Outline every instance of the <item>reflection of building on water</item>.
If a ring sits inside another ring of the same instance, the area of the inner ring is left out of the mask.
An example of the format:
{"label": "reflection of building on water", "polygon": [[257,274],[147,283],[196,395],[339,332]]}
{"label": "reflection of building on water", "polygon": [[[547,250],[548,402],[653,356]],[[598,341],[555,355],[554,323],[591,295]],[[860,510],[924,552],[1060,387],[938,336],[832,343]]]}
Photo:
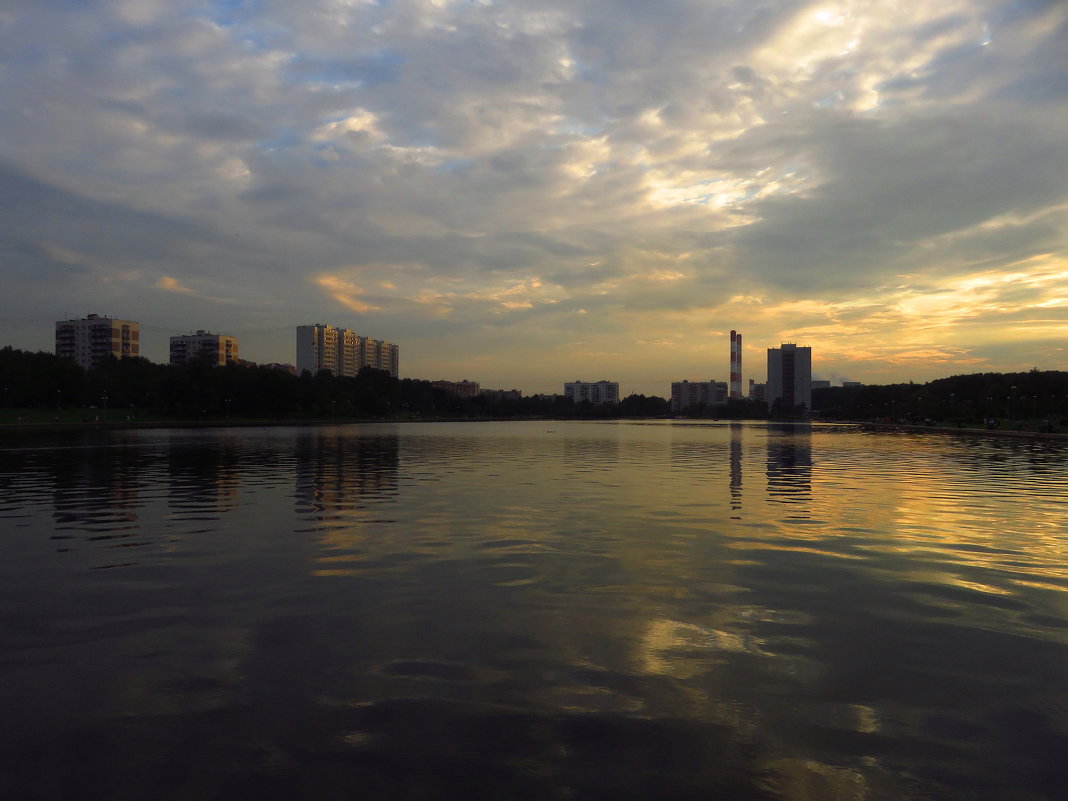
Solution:
{"label": "reflection of building on water", "polygon": [[725,446],[722,435],[725,426],[720,425],[700,427],[716,432],[714,441],[696,441],[676,440],[671,443],[671,459],[673,467],[689,472],[708,473],[712,479],[717,490],[721,490],[724,468],[728,474],[729,506],[733,518],[737,519],[742,506],[743,463],[744,459],[743,437],[747,426],[741,422],[732,422],[726,428],[729,433],[729,439]]}
{"label": "reflection of building on water", "polygon": [[53,461],[54,518],[58,528],[78,528],[90,532],[94,539],[104,539],[102,532],[133,529],[138,518],[142,466],[136,457],[136,452],[121,447],[95,448],[63,450],[63,457]]}
{"label": "reflection of building on water", "polygon": [[169,505],[172,510],[189,514],[220,514],[233,509],[237,502],[240,462],[236,443],[208,439],[203,442],[174,442],[168,452],[169,472]]}
{"label": "reflection of building on water", "polygon": [[569,468],[580,470],[595,470],[605,465],[617,465],[620,459],[621,447],[620,442],[616,439],[565,436],[563,440],[563,451],[561,455],[561,462]]}
{"label": "reflection of building on water", "polygon": [[305,505],[317,520],[331,519],[348,511],[360,508],[369,501],[396,493],[398,481],[399,439],[398,435],[354,435],[351,430],[336,428],[322,428],[303,431],[297,440],[296,452],[297,456],[295,498],[298,505]]}
{"label": "reflection of building on water", "polygon": [[299,434],[296,441],[295,491],[294,496],[298,515],[305,515],[315,522],[318,531],[319,551],[312,559],[312,574],[319,577],[352,575],[366,557],[367,543],[380,538],[372,535],[371,523],[375,515],[366,511],[373,504],[396,495],[398,488],[399,458],[399,437],[394,434],[362,434],[349,429],[331,427],[310,429]]}
{"label": "reflection of building on water", "polygon": [[812,467],[811,444],[811,427],[806,424],[778,424],[767,426],[767,484],[769,501],[792,505],[788,517],[808,517],[810,513]]}
{"label": "reflection of building on water", "polygon": [[742,495],[742,438],[743,424],[735,422],[730,425],[730,486],[731,510],[735,512],[740,511]]}

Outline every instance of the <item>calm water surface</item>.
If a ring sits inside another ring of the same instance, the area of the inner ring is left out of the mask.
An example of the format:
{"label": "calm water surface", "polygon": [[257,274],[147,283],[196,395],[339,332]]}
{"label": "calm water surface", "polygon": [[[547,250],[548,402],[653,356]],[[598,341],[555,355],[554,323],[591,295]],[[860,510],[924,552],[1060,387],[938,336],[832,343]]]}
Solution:
{"label": "calm water surface", "polygon": [[90,432],[48,437],[9,432],[0,442],[0,795],[12,799],[639,799],[849,799],[1064,799],[1068,790],[1068,447],[1055,443],[935,435],[869,434],[847,426],[538,422]]}

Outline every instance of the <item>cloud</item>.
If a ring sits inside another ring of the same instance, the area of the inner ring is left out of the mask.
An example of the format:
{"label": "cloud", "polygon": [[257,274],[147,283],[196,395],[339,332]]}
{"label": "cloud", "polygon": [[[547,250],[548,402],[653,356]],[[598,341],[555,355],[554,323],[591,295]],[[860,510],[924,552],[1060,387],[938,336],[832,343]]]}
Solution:
{"label": "cloud", "polygon": [[329,276],[325,275],[317,277],[315,282],[328,291],[331,296],[349,310],[357,312],[364,312],[375,311],[380,308],[360,299],[365,292],[353,282],[345,280],[336,276]]}
{"label": "cloud", "polygon": [[193,293],[193,290],[183,285],[175,278],[168,276],[163,276],[156,282],[155,286],[168,292],[189,293]]}
{"label": "cloud", "polygon": [[[725,346],[707,332],[737,328],[756,351],[786,336],[801,338],[843,369],[922,379],[944,364],[901,354],[940,353],[964,366],[980,352],[990,368],[1030,366],[1049,338],[1063,335],[1068,189],[1056,165],[1068,162],[1067,8],[1062,3],[956,0],[938,4],[788,0],[667,0],[661,3],[537,0],[520,4],[402,0],[393,3],[265,0],[254,4],[104,0],[91,3],[16,0],[0,13],[0,102],[6,114],[0,140],[0,270],[27,287],[18,305],[3,307],[20,338],[34,319],[44,320],[38,339],[10,344],[47,347],[56,307],[106,306],[111,313],[168,326],[260,332],[328,318],[402,344],[406,375],[478,357],[481,381],[553,390],[558,376],[613,369],[647,393],[665,372],[726,374]],[[271,361],[291,361],[292,336],[248,334],[241,353]],[[581,350],[556,349],[574,334],[590,344]]]}

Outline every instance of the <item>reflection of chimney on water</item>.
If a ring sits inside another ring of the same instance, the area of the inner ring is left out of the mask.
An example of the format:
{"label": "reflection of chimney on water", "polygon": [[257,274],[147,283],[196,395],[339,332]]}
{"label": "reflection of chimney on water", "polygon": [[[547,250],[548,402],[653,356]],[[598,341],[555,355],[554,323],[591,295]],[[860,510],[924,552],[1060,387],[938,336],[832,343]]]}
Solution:
{"label": "reflection of chimney on water", "polygon": [[[730,507],[733,512],[739,512],[741,508],[742,486],[742,438],[743,424],[735,422],[730,425],[729,467],[730,473]],[[739,519],[735,514],[732,519]]]}

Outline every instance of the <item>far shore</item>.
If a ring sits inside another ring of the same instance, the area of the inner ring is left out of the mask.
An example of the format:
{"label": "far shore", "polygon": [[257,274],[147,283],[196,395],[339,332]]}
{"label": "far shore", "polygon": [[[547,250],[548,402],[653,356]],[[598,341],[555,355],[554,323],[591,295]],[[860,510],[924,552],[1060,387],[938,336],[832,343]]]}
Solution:
{"label": "far shore", "polygon": [[[641,420],[653,418],[535,418],[408,417],[404,418],[357,418],[265,419],[153,420],[61,421],[42,419],[7,421],[0,423],[0,431],[53,431],[184,428],[188,429],[211,428],[300,427],[394,423],[506,422],[529,421],[562,422],[566,421],[593,422],[616,420]],[[815,421],[810,422],[853,425],[865,431],[924,433],[1039,439],[1068,440],[1067,433],[1007,429],[839,420]],[[692,421],[700,420],[722,423],[743,421],[724,418],[686,418]],[[769,423],[806,422],[802,421],[765,420]]]}

